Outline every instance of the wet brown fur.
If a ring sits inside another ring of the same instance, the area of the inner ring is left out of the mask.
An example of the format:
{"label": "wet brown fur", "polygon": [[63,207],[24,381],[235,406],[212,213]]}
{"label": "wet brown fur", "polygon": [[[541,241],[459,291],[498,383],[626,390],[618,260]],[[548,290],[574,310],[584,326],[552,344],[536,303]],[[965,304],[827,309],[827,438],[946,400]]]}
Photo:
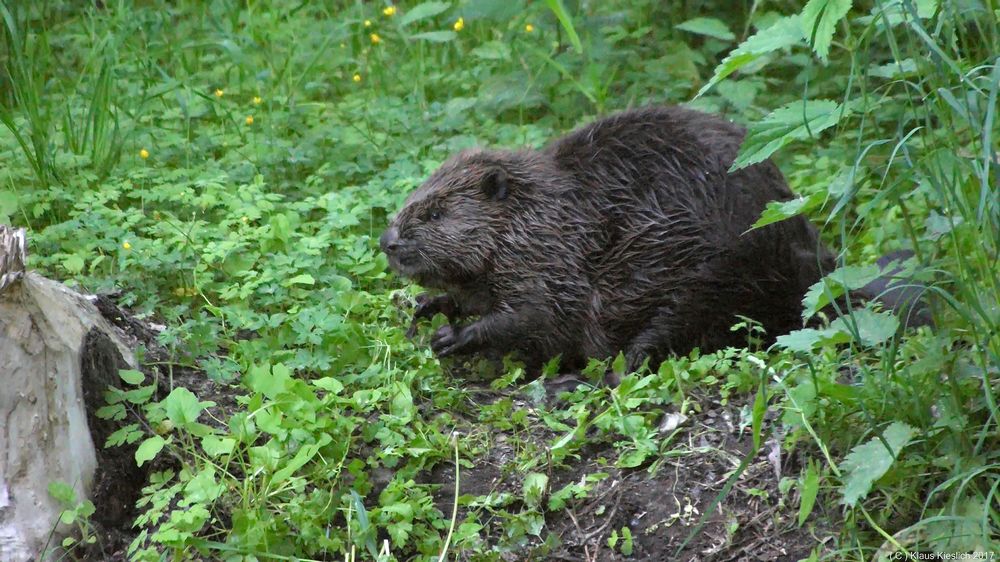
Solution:
{"label": "wet brown fur", "polygon": [[484,350],[517,351],[534,364],[561,353],[565,364],[578,365],[588,357],[606,358],[624,351],[631,369],[647,358],[658,361],[671,352],[682,354],[698,346],[704,351],[745,343],[745,335],[730,331],[739,314],[759,321],[771,338],[801,326],[801,296],[832,264],[832,257],[821,246],[815,229],[801,216],[747,232],[769,201],[793,198],[778,168],[770,160],[728,174],[745,131],[715,116],[677,107],[630,110],[584,126],[539,151],[469,150],[454,156],[411,194],[382,239],[393,269],[427,287],[442,290],[447,296],[425,302],[420,314],[447,311],[454,321],[472,316],[479,319],[438,332],[432,345],[443,355]]}

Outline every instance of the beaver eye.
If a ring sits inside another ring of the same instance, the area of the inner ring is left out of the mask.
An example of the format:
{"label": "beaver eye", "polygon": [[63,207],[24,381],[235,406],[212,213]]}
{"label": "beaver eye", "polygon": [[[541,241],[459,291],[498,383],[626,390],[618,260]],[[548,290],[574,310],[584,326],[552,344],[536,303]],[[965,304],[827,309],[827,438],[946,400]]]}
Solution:
{"label": "beaver eye", "polygon": [[436,221],[440,219],[441,217],[441,213],[439,210],[435,209],[428,212],[427,218],[432,221]]}

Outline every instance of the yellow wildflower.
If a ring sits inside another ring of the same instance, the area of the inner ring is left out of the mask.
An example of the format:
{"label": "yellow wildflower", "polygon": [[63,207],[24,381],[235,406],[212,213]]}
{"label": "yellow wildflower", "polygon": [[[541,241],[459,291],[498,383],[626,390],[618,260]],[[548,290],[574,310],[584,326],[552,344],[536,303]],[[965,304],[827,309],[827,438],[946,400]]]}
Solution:
{"label": "yellow wildflower", "polygon": [[524,28],[527,33],[532,33],[534,30],[535,29],[533,25],[529,23],[527,23]]}
{"label": "yellow wildflower", "polygon": [[371,27],[372,24],[370,20],[364,20],[364,27]]}
{"label": "yellow wildflower", "polygon": [[262,102],[262,98],[258,96],[255,96],[252,101],[253,104],[256,105],[260,105]]}
{"label": "yellow wildflower", "polygon": [[388,17],[391,17],[396,14],[396,7],[391,5],[383,9],[383,14]]}
{"label": "yellow wildflower", "polygon": [[122,243],[122,248],[125,250],[130,250],[132,247],[130,243],[127,240]]}
{"label": "yellow wildflower", "polygon": [[252,125],[254,122],[254,118],[252,115],[248,115],[245,120],[246,125]]}
{"label": "yellow wildflower", "polygon": [[456,32],[460,31],[465,28],[464,27],[464,18],[460,17],[455,21],[453,27]]}
{"label": "yellow wildflower", "polygon": [[224,93],[224,90],[222,89],[216,89],[214,93],[217,98],[219,98],[223,97]]}
{"label": "yellow wildflower", "polygon": [[362,77],[361,75],[356,73],[356,74],[353,75],[352,79],[355,83],[359,83],[362,81]]}
{"label": "yellow wildflower", "polygon": [[381,42],[381,39],[379,35],[375,33],[371,33],[373,34],[370,34],[370,39],[372,43],[373,44],[377,44]]}
{"label": "yellow wildflower", "polygon": [[149,151],[147,149],[143,148],[139,151],[139,157],[143,159],[147,159],[150,155]]}

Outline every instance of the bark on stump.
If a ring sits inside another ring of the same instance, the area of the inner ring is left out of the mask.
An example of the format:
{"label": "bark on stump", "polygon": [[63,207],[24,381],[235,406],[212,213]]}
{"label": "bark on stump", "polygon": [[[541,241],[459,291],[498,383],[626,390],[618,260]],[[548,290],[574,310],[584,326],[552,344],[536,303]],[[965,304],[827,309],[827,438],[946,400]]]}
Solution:
{"label": "bark on stump", "polygon": [[59,544],[69,530],[57,524],[62,508],[48,493],[49,483],[59,480],[75,488],[79,500],[90,497],[97,461],[95,446],[102,447],[104,443],[94,443],[88,422],[96,408],[101,406],[103,388],[117,380],[117,369],[135,365],[134,354],[88,298],[58,283],[23,269],[26,256],[24,231],[0,226],[0,560],[16,562],[54,558]]}

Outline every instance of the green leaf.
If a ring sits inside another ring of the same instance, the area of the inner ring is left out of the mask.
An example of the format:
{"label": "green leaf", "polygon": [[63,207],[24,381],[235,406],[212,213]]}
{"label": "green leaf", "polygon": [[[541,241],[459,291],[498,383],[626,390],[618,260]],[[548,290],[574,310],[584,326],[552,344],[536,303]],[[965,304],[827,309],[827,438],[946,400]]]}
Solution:
{"label": "green leaf", "polygon": [[250,368],[245,378],[246,384],[253,391],[258,392],[273,400],[286,390],[290,382],[290,370],[280,363],[272,367],[268,365],[255,365]]}
{"label": "green leaf", "polygon": [[583,48],[580,39],[576,32],[571,19],[563,4],[562,0],[545,0],[545,3],[557,18],[565,31],[571,43],[578,53],[583,53]]}
{"label": "green leaf", "polygon": [[[842,503],[852,507],[867,495],[875,481],[885,474],[901,451],[911,440],[916,431],[913,427],[901,422],[894,422],[883,431],[882,439],[874,438],[863,444],[854,447],[839,467],[844,474],[844,482]],[[887,442],[889,449],[884,446]]]}
{"label": "green leaf", "polygon": [[838,268],[811,286],[803,298],[803,320],[808,319],[847,291],[855,290],[865,286],[879,276],[879,269],[875,264],[866,266],[844,266]]}
{"label": "green leaf", "polygon": [[734,171],[764,161],[779,149],[795,140],[807,139],[837,124],[843,116],[849,113],[849,108],[830,100],[811,100],[806,102],[800,101],[792,102],[777,109],[763,119],[751,125],[737,157],[730,170]]}
{"label": "green leaf", "polygon": [[205,408],[216,405],[210,401],[199,401],[195,395],[189,390],[183,387],[176,387],[161,403],[167,416],[178,428],[182,428],[195,422]]}
{"label": "green leaf", "polygon": [[138,466],[142,466],[145,462],[153,459],[162,449],[166,443],[163,437],[156,435],[145,440],[136,450],[135,457]]}
{"label": "green leaf", "polygon": [[207,436],[202,439],[202,448],[204,449],[205,453],[212,457],[217,457],[231,453],[235,445],[235,440],[231,438],[222,438],[214,436]]}
{"label": "green leaf", "polygon": [[801,16],[795,15],[779,19],[771,26],[756,33],[737,46],[715,69],[712,77],[699,91],[695,98],[700,97],[721,81],[733,73],[758,59],[765,54],[801,43],[804,39],[801,28]]}
{"label": "green leaf", "polygon": [[419,33],[411,36],[412,39],[419,39],[428,41],[441,43],[450,41],[455,39],[457,35],[454,31],[433,31],[429,32]]}
{"label": "green leaf", "polygon": [[852,5],[851,0],[810,0],[803,9],[801,25],[804,36],[808,38],[814,50],[821,60],[826,61],[837,23],[846,16]]}
{"label": "green leaf", "polygon": [[78,255],[74,254],[66,257],[62,263],[63,268],[68,272],[72,274],[76,274],[81,272],[85,264],[84,259]]}
{"label": "green leaf", "polygon": [[845,334],[838,330],[805,328],[805,329],[796,330],[784,335],[777,337],[775,345],[793,352],[809,352],[815,347],[822,344],[829,344],[846,343],[851,339],[849,334]]}
{"label": "green leaf", "polygon": [[400,17],[399,23],[401,27],[404,27],[418,21],[430,18],[447,10],[451,7],[450,3],[439,1],[433,1],[420,4],[409,10]]}
{"label": "green leaf", "polygon": [[878,312],[865,308],[860,308],[853,311],[848,315],[838,318],[830,324],[830,329],[835,329],[848,334],[854,334],[856,329],[858,343],[867,346],[876,346],[885,342],[894,336],[899,328],[899,319],[890,312]]}
{"label": "green leaf", "polygon": [[750,228],[755,229],[793,217],[803,213],[807,213],[821,205],[824,199],[823,193],[816,193],[808,198],[800,197],[786,201],[773,201],[769,202],[759,218]]}
{"label": "green leaf", "polygon": [[289,286],[298,284],[305,285],[310,285],[310,286],[315,284],[315,279],[311,275],[307,274],[300,274],[288,280],[284,283],[284,286]]}
{"label": "green leaf", "polygon": [[311,459],[315,456],[319,449],[329,443],[332,439],[329,434],[323,433],[317,443],[310,444],[300,447],[295,456],[282,468],[274,473],[270,483],[272,489],[275,488],[290,477],[293,473],[301,468]]}
{"label": "green leaf", "polygon": [[47,488],[50,495],[62,504],[67,505],[74,505],[76,502],[76,493],[74,489],[66,483],[58,481],[54,481],[49,483]]}
{"label": "green leaf", "polygon": [[333,394],[338,394],[343,391],[344,385],[338,380],[332,377],[325,377],[311,381],[312,384]]}
{"label": "green leaf", "polygon": [[548,478],[545,474],[532,472],[526,475],[523,485],[523,491],[526,504],[532,507],[537,507],[547,487],[548,482]]}
{"label": "green leaf", "polygon": [[505,61],[510,59],[511,53],[510,47],[505,43],[498,41],[489,41],[471,50],[471,54],[482,60],[500,60]]}
{"label": "green leaf", "polygon": [[128,384],[133,385],[141,384],[145,380],[145,375],[141,372],[137,370],[127,369],[121,369],[118,374],[121,379]]}
{"label": "green leaf", "polygon": [[0,192],[0,223],[7,224],[12,223],[11,219],[19,207],[17,197],[13,192],[4,190]]}
{"label": "green leaf", "polygon": [[801,527],[810,514],[815,504],[818,492],[819,484],[819,474],[814,462],[810,461],[805,473],[802,477],[799,484],[800,502],[798,513],[798,525]]}
{"label": "green leaf", "polygon": [[726,41],[733,41],[736,37],[729,29],[724,22],[716,18],[698,17],[689,20],[675,26],[676,29],[696,34],[703,35]]}

